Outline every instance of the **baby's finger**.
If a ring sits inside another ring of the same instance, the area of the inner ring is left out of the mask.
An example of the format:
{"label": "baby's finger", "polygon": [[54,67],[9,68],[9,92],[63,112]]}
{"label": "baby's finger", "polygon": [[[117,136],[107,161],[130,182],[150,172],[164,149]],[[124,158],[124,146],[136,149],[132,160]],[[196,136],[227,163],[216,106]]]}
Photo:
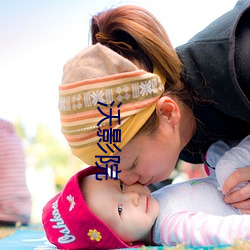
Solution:
{"label": "baby's finger", "polygon": [[238,209],[240,209],[241,213],[243,213],[248,214],[250,211],[250,199],[247,199],[247,200],[239,202],[229,204]]}
{"label": "baby's finger", "polygon": [[240,209],[241,214],[250,214],[250,209]]}
{"label": "baby's finger", "polygon": [[[233,206],[237,203],[241,202],[245,202],[245,201],[249,200],[250,196],[250,184],[248,184],[248,185],[233,192],[228,195],[225,196],[224,199],[225,202],[233,205]],[[249,207],[246,207],[250,209],[250,205],[249,203]],[[237,208],[239,208],[238,206]]]}
{"label": "baby's finger", "polygon": [[[250,177],[250,167],[244,167],[246,168],[241,168],[233,172],[228,178],[225,182],[222,189],[223,194],[225,194],[225,195],[229,193],[238,185],[243,182],[245,182],[249,181]],[[250,198],[250,197],[246,197],[249,198]]]}

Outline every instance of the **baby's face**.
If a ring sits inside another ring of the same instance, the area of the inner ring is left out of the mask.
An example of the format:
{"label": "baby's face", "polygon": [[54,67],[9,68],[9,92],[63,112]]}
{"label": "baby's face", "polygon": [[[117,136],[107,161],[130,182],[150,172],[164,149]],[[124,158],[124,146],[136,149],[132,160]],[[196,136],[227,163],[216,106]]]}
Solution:
{"label": "baby's face", "polygon": [[153,225],[159,213],[159,203],[150,195],[150,191],[145,187],[137,183],[130,186],[125,185],[119,180],[110,179],[106,180],[104,177],[102,181],[96,180],[95,175],[92,175],[85,178],[85,187],[88,193],[88,205],[92,212],[110,227],[124,242],[128,243],[141,240],[143,241]]}

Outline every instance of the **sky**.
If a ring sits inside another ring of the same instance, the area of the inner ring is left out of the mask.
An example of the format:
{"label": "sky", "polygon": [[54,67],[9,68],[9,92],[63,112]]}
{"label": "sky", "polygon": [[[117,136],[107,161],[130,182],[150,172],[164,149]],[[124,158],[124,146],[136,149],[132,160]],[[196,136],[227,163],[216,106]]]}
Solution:
{"label": "sky", "polygon": [[20,119],[29,135],[34,135],[38,124],[44,124],[58,138],[62,137],[60,130],[60,120],[58,108],[58,87],[61,82],[63,66],[69,59],[91,43],[89,37],[89,24],[91,16],[107,8],[120,5],[129,4],[138,5],[150,11],[162,24],[166,30],[174,47],[185,43],[196,33],[204,28],[212,21],[233,7],[237,1],[233,0],[128,0],[119,1],[115,0],[14,0],[5,1],[0,0],[0,114],[0,118],[14,122]]}

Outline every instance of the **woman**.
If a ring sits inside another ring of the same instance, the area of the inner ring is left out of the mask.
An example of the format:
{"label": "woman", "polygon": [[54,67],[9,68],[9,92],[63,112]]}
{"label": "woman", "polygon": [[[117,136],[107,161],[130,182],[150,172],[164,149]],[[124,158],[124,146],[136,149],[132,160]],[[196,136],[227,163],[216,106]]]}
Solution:
{"label": "woman", "polygon": [[[146,89],[146,82],[142,83],[138,91],[144,91],[138,100],[131,99],[129,104],[123,99],[121,110],[122,127],[129,120],[130,126],[122,129],[121,143],[108,154],[109,158],[114,155],[119,158],[120,179],[128,185],[137,182],[147,185],[161,181],[169,177],[179,157],[184,160],[195,163],[202,163],[205,153],[210,145],[220,139],[234,139],[241,140],[250,133],[249,73],[250,57],[249,41],[250,33],[250,0],[238,2],[234,9],[217,20],[197,35],[186,44],[174,50],[163,27],[150,13],[143,9],[133,6],[123,6],[100,13],[92,18],[91,28],[92,42],[97,46],[81,53],[67,63],[64,69],[63,83],[60,88],[62,130],[71,147],[74,154],[88,164],[107,163],[103,161],[96,161],[98,140],[94,139],[90,142],[90,138],[97,134],[97,128],[87,132],[80,122],[94,116],[87,116],[83,119],[83,112],[89,112],[91,102],[83,108],[81,103],[79,111],[68,111],[65,105],[67,92],[72,90],[71,104],[80,103],[82,97],[86,105],[86,100],[94,102],[91,98],[98,92],[93,92],[82,95],[76,95],[76,86],[82,82],[84,87],[93,88],[91,79],[102,79],[99,88],[106,87],[107,76],[114,75],[117,84],[123,84],[120,89],[124,90],[124,84],[118,81],[116,76],[124,72],[145,70],[159,76],[164,85],[164,93],[158,94],[159,86],[155,89]],[[225,197],[225,201],[241,209],[250,209],[249,193],[250,184],[244,188]],[[237,171],[229,177],[224,189],[229,193],[231,189],[240,182],[250,180],[250,166]],[[133,105],[138,102],[142,106],[142,99],[155,92],[157,96],[152,96],[150,104],[145,106],[146,114],[134,119],[141,112],[133,106],[131,114],[124,118],[126,105]],[[70,126],[75,129],[67,131]],[[132,118],[137,122],[131,123]]]}

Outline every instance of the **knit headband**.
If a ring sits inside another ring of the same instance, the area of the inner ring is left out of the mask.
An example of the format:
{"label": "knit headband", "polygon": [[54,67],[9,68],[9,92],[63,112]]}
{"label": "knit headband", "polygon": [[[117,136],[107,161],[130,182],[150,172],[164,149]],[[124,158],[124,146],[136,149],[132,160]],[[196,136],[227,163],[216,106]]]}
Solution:
{"label": "knit headband", "polygon": [[59,87],[59,107],[61,118],[62,131],[69,144],[74,155],[75,155],[88,165],[95,165],[100,162],[96,156],[100,155],[111,156],[121,150],[132,138],[145,123],[151,115],[155,109],[156,102],[162,94],[164,90],[165,79],[161,79],[158,74],[150,73],[139,69],[131,62],[110,49],[100,44],[96,44],[85,49],[78,54],[65,65],[62,83]]}

